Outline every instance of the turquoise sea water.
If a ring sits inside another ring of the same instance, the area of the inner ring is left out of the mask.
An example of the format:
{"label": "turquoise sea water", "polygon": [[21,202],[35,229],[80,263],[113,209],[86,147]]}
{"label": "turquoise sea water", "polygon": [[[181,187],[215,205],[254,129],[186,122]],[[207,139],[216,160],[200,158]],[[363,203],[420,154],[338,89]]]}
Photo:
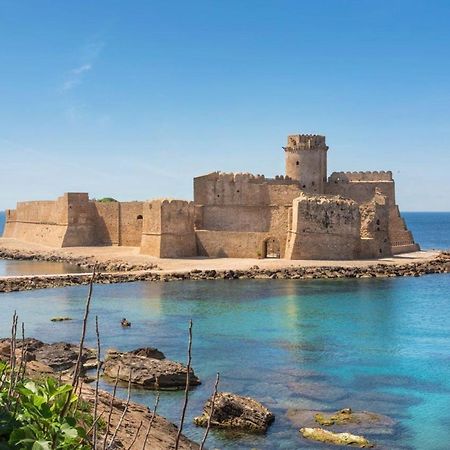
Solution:
{"label": "turquoise sea water", "polygon": [[[192,418],[201,411],[203,403],[210,394],[217,370],[222,374],[221,389],[255,397],[275,412],[276,420],[266,436],[235,438],[213,430],[209,444],[209,448],[238,449],[275,449],[328,448],[304,441],[286,415],[293,409],[317,409],[334,410],[344,407],[369,410],[388,415],[397,421],[393,435],[372,435],[379,448],[444,450],[449,448],[450,432],[450,275],[432,275],[418,278],[363,280],[253,280],[122,284],[95,286],[92,318],[98,313],[103,348],[115,347],[126,350],[146,345],[155,346],[166,353],[169,358],[182,361],[186,359],[187,327],[190,317],[194,322],[193,365],[203,384],[192,391],[186,435],[198,440],[203,432],[191,425]],[[15,309],[27,326],[27,334],[49,341],[78,341],[86,287],[79,287],[4,294],[0,296],[1,307],[0,326],[3,336],[8,333],[10,317]],[[175,422],[179,416],[182,393],[164,392],[159,412]],[[133,399],[152,406],[154,393],[138,390],[133,392]],[[75,317],[74,322],[52,323],[48,320],[55,315]],[[123,316],[132,321],[131,329],[122,329],[118,323]],[[95,346],[92,319],[89,324],[88,346]]]}
{"label": "turquoise sea water", "polygon": [[[93,317],[99,315],[103,349],[114,347],[125,350],[147,345],[159,348],[171,359],[185,361],[186,355],[188,320],[194,320],[194,369],[204,384],[192,390],[185,433],[198,442],[204,431],[192,425],[192,418],[200,413],[204,402],[211,392],[217,370],[221,373],[221,389],[251,396],[263,402],[276,414],[276,420],[265,436],[236,436],[212,430],[208,443],[209,448],[234,449],[294,449],[335,448],[306,441],[298,434],[299,424],[292,423],[287,416],[295,409],[335,410],[344,407],[369,410],[390,416],[397,422],[391,434],[367,435],[377,443],[377,448],[443,450],[450,447],[450,275],[432,275],[418,278],[362,280],[251,280],[155,283],[137,283],[95,286],[93,304],[87,345],[94,347]],[[49,341],[78,341],[87,287],[78,287],[0,294],[0,336],[9,334],[11,314],[15,309],[26,324],[27,335]],[[449,248],[450,213],[408,213],[405,219],[423,248]],[[183,393],[179,392],[163,392],[159,412],[174,422],[178,421]],[[142,390],[133,390],[133,399],[153,407],[154,393]],[[52,316],[70,316],[76,319],[71,322],[51,323]],[[118,324],[123,316],[132,321],[131,329],[122,329]]]}

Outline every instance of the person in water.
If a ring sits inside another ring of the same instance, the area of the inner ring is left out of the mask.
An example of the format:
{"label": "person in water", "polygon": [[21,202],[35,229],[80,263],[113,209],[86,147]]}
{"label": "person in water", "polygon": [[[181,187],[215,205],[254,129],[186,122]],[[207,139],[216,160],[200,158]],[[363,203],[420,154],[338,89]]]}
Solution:
{"label": "person in water", "polygon": [[130,322],[125,318],[124,317],[121,321],[121,326],[124,327],[129,327],[131,326],[131,322]]}

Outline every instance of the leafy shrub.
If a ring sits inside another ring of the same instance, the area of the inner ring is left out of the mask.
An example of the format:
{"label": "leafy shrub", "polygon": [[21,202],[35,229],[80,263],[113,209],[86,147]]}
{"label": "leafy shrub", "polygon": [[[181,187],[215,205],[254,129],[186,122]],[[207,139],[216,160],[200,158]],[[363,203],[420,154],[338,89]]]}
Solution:
{"label": "leafy shrub", "polygon": [[81,412],[78,407],[78,396],[72,392],[72,386],[67,384],[60,384],[50,377],[40,381],[22,380],[15,381],[15,375],[11,377],[11,372],[6,363],[0,361],[0,450],[13,449],[36,450],[51,450],[55,449],[74,450],[87,450],[91,448],[88,441],[85,427],[88,423],[92,423],[92,417],[86,410],[86,405]]}

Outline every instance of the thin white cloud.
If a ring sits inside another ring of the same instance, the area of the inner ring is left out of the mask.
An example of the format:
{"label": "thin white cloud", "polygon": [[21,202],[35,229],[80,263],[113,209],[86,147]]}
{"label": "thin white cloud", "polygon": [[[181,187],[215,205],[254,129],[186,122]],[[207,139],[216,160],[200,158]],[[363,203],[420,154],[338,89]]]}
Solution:
{"label": "thin white cloud", "polygon": [[62,86],[61,91],[68,91],[72,89],[81,83],[83,78],[83,74],[91,70],[93,66],[90,64],[84,64],[71,70],[68,75]]}
{"label": "thin white cloud", "polygon": [[92,70],[94,66],[94,63],[99,56],[105,44],[103,41],[99,41],[95,40],[84,45],[81,50],[81,60],[83,63],[69,71],[66,76],[65,80],[60,88],[60,92],[66,92],[71,90],[81,84],[86,73]]}

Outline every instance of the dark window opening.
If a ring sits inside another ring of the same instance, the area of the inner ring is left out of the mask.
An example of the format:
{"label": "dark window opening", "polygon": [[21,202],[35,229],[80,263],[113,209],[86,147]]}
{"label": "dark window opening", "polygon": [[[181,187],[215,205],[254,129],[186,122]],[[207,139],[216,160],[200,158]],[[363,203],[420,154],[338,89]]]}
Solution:
{"label": "dark window opening", "polygon": [[136,219],[138,220],[142,220],[143,218],[143,216],[142,215],[138,215]]}
{"label": "dark window opening", "polygon": [[296,161],[296,165],[298,166],[299,165],[299,161]]}

